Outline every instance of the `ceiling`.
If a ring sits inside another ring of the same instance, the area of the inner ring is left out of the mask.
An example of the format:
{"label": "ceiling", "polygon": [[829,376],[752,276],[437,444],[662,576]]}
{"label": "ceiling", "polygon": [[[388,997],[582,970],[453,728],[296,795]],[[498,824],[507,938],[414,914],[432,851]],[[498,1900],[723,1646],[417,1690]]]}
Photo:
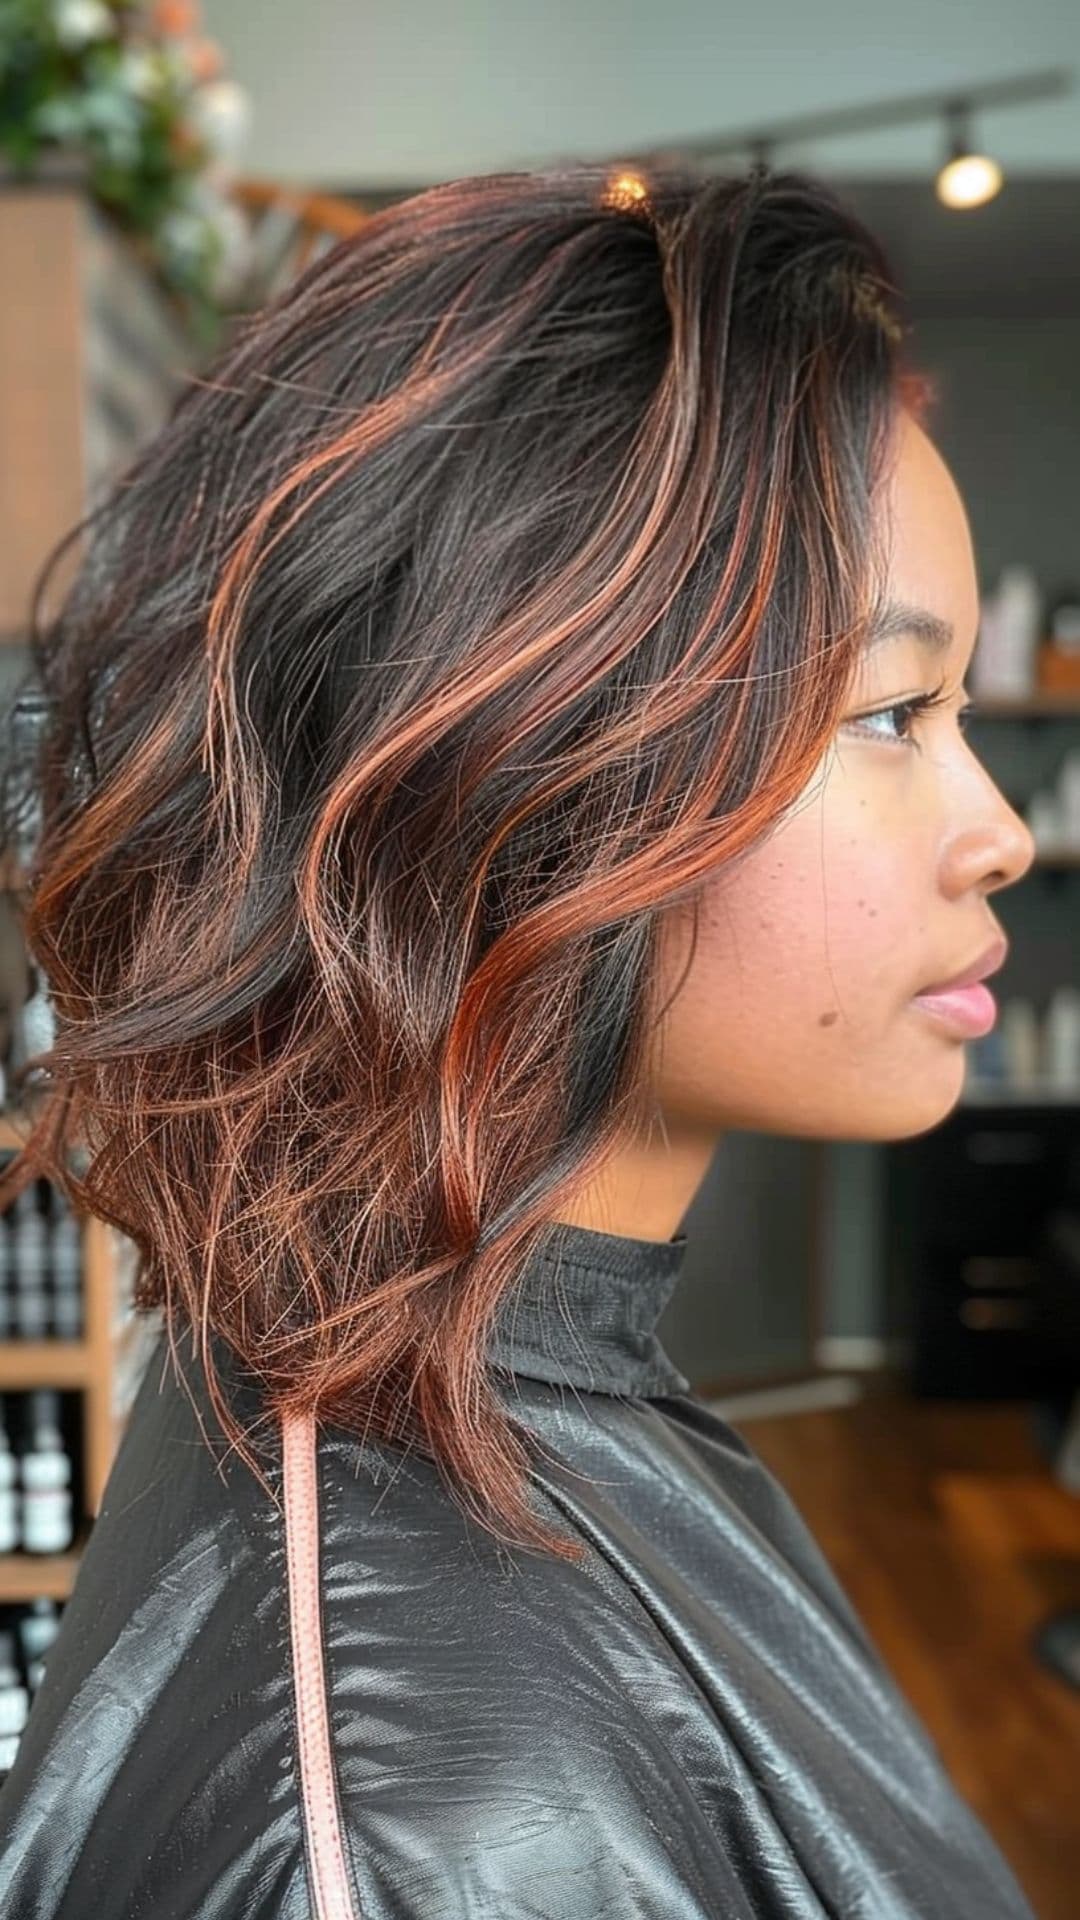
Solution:
{"label": "ceiling", "polygon": [[[251,171],[298,184],[427,182],[561,158],[585,158],[673,145],[679,141],[930,92],[939,94],[1049,68],[1065,68],[1074,75],[1071,95],[981,111],[975,132],[1011,172],[1046,175],[1080,173],[1080,6],[1070,0],[991,0],[903,0],[757,0],[748,8],[699,0],[443,0],[304,0],[304,6],[252,5],[252,0],[203,0],[205,27],[224,47],[230,72],[251,97],[252,121],[244,165]],[[859,177],[927,176],[934,170],[943,136],[939,120],[892,126],[883,118],[868,131],[833,136],[783,156],[796,164]]]}

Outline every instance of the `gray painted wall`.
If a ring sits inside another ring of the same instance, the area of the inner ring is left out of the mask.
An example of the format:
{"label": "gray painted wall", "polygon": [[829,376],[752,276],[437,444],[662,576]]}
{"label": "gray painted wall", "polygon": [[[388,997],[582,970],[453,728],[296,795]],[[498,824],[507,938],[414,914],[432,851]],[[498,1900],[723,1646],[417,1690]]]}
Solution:
{"label": "gray painted wall", "polygon": [[800,1142],[752,1134],[731,1134],[718,1147],[707,1178],[684,1219],[688,1242],[680,1284],[656,1329],[668,1352],[694,1386],[740,1377],[796,1371],[807,1364],[808,1346],[805,1329],[808,1268],[812,1250],[817,1149]]}
{"label": "gray painted wall", "polygon": [[920,358],[939,380],[940,396],[931,429],[951,467],[968,507],[982,589],[993,587],[1002,566],[1016,560],[1031,565],[1048,593],[1067,580],[1080,584],[1080,318],[970,319],[916,319],[914,339]]}

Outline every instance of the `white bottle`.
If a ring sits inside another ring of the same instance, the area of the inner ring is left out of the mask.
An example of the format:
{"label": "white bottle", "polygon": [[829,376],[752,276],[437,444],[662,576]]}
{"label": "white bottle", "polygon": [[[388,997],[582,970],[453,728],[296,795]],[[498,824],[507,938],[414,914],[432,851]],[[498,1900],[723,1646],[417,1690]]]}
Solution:
{"label": "white bottle", "polygon": [[35,1694],[43,1676],[46,1652],[56,1637],[60,1626],[60,1615],[56,1601],[47,1595],[34,1599],[18,1622],[18,1632],[30,1693]]}
{"label": "white bottle", "polygon": [[1047,1016],[1045,1038],[1045,1062],[1047,1079],[1055,1089],[1075,1093],[1080,1089],[1080,989],[1061,985],[1052,996]]}
{"label": "white bottle", "polygon": [[35,969],[35,982],[33,992],[22,1008],[23,1043],[28,1057],[50,1050],[55,1041],[56,1033],[55,1013],[49,999],[44,973],[39,969]]}
{"label": "white bottle", "polygon": [[970,666],[969,680],[972,691],[976,697],[993,696],[998,692],[1001,676],[1002,626],[997,594],[987,593],[981,599],[977,641]]}
{"label": "white bottle", "polygon": [[69,1547],[73,1537],[71,1483],[72,1473],[71,1461],[65,1449],[60,1424],[59,1393],[52,1389],[38,1389],[30,1393],[31,1429],[30,1446],[22,1453],[19,1463],[22,1486],[22,1547],[27,1552],[56,1553]]}
{"label": "white bottle", "polygon": [[1042,613],[1038,586],[1030,567],[1014,565],[1003,568],[996,591],[984,597],[981,607],[978,641],[971,663],[971,685],[975,696],[1024,697],[1031,693],[1035,678],[1035,663]]}
{"label": "white bottle", "polygon": [[29,1715],[29,1697],[27,1689],[21,1684],[16,1659],[15,1635],[9,1630],[2,1630],[0,1634],[0,1776],[9,1772],[14,1762],[21,1733]]}
{"label": "white bottle", "polygon": [[1000,623],[1000,669],[1002,677],[1001,693],[1023,697],[1031,693],[1035,683],[1035,662],[1042,615],[1042,603],[1036,579],[1031,569],[1023,564],[1004,567],[999,582],[997,600]]}
{"label": "white bottle", "polygon": [[79,1221],[69,1208],[65,1208],[54,1221],[51,1232],[51,1264],[54,1284],[73,1285],[81,1284],[83,1264],[82,1236]]}
{"label": "white bottle", "polygon": [[5,1554],[16,1550],[19,1545],[18,1502],[17,1486],[18,1474],[18,1464],[11,1447],[5,1419],[3,1403],[0,1398],[0,1552]]}
{"label": "white bottle", "polygon": [[1026,821],[1035,842],[1037,852],[1041,854],[1052,853],[1060,849],[1064,833],[1060,799],[1058,794],[1052,790],[1040,789],[1035,792],[1028,803],[1025,812]]}
{"label": "white bottle", "polygon": [[82,1234],[78,1220],[70,1210],[64,1210],[51,1229],[51,1261],[53,1286],[52,1305],[53,1331],[59,1339],[77,1339],[83,1330],[83,1257]]}
{"label": "white bottle", "polygon": [[14,1269],[13,1316],[16,1333],[22,1338],[41,1339],[47,1335],[49,1327],[49,1306],[46,1285],[48,1269],[48,1240],[46,1222],[36,1207],[33,1212],[28,1211],[14,1221],[12,1248]]}

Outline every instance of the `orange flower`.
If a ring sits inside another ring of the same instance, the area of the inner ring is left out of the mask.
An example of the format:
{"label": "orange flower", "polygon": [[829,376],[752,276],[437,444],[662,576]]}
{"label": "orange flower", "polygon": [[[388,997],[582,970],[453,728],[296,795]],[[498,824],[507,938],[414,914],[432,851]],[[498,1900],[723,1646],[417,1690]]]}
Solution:
{"label": "orange flower", "polygon": [[193,34],[201,24],[198,0],[155,0],[151,15],[152,24],[165,36],[182,37]]}
{"label": "orange flower", "polygon": [[190,71],[195,81],[200,84],[210,81],[222,73],[225,66],[225,57],[219,45],[211,39],[202,39],[195,42],[188,50],[187,58]]}

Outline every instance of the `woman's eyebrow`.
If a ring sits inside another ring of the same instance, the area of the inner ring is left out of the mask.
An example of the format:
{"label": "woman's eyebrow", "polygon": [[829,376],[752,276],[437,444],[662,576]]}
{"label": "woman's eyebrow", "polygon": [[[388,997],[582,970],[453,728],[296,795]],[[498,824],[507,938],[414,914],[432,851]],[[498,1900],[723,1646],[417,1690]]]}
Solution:
{"label": "woman's eyebrow", "polygon": [[954,640],[954,629],[950,624],[926,608],[901,602],[888,602],[872,624],[867,634],[866,652],[890,639],[910,635],[934,653],[946,651]]}

